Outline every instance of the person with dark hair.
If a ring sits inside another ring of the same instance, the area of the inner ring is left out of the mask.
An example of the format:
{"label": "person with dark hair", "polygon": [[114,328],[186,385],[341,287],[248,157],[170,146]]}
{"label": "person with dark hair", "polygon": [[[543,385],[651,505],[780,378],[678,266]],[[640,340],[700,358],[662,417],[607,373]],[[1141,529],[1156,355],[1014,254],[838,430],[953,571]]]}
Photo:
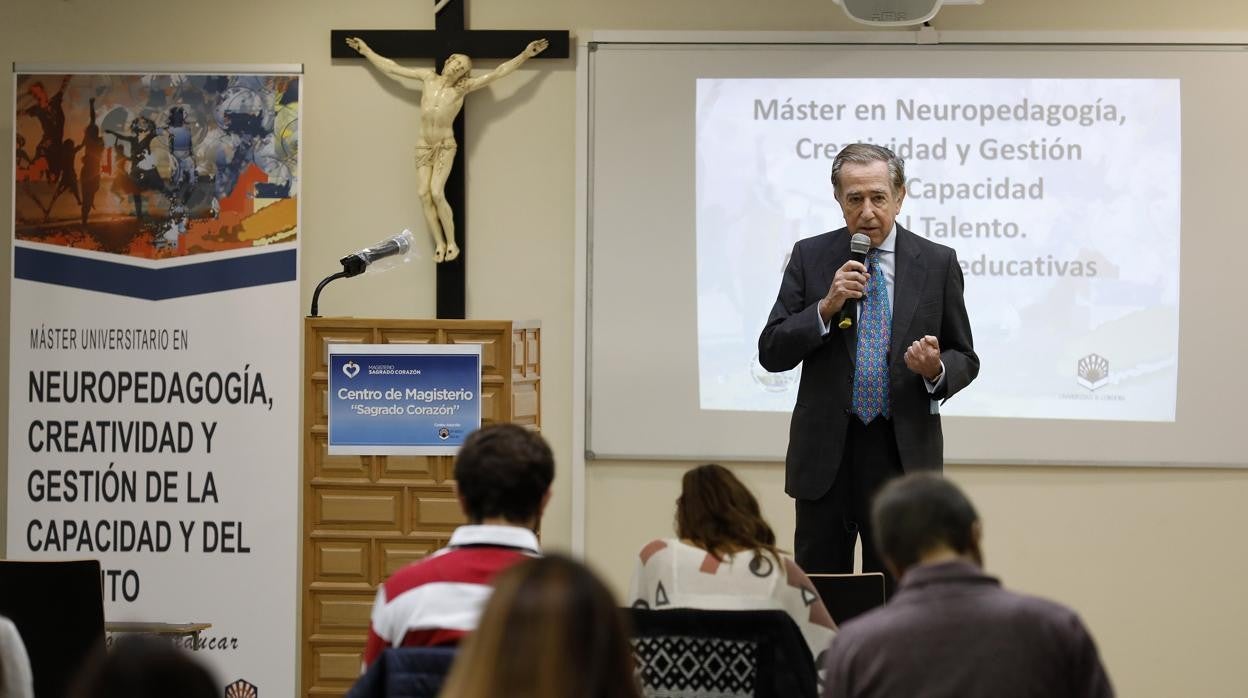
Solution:
{"label": "person with dark hair", "polygon": [[455,458],[454,473],[460,506],[469,523],[454,530],[447,547],[398,570],[379,588],[373,609],[364,657],[365,669],[388,647],[454,645],[476,627],[480,613],[491,592],[490,582],[501,570],[541,554],[535,532],[550,495],[555,470],[552,452],[542,436],[515,424],[497,424],[481,428],[468,436]]}
{"label": "person with dark hair", "polygon": [[828,649],[824,698],[984,698],[1017,697],[1110,698],[1114,693],[1091,636],[1076,613],[1054,602],[1005,590],[998,580],[982,572],[982,525],[970,500],[951,482],[931,473],[897,478],[881,490],[872,507],[879,553],[901,582],[893,601],[845,624]]}
{"label": "person with dark hair", "polygon": [[874,551],[869,512],[870,497],[889,479],[916,470],[940,470],[943,466],[943,439],[938,405],[971,383],[980,370],[963,295],[963,275],[955,251],[902,228],[896,221],[907,191],[903,160],[886,147],[858,142],[841,149],[831,166],[831,185],[847,226],[798,241],[792,249],[776,300],[758,343],[759,361],[768,371],[781,372],[803,366],[791,422],[784,489],[796,502],[795,554],[797,562],[811,573],[852,573],[856,538],[862,535],[862,571],[886,571]]}
{"label": "person with dark hair", "polygon": [[109,650],[101,653],[93,664],[88,666],[78,678],[76,688],[71,693],[72,698],[164,698],[175,696],[182,698],[216,698],[221,694],[221,690],[211,673],[183,650],[166,640],[142,635],[129,635],[118,638]]}
{"label": "person with dark hair", "polygon": [[562,556],[551,556],[518,564],[499,575],[477,630],[465,641],[439,697],[448,698],[640,698],[641,694],[634,671],[625,618],[608,589],[588,567]]}
{"label": "person with dark hair", "polygon": [[837,628],[809,579],[799,566],[776,548],[774,532],[762,516],[756,497],[730,470],[714,463],[693,468],[684,474],[675,517],[676,538],[655,540],[642,547],[630,587],[629,598],[633,607],[659,610],[669,608],[697,608],[711,610],[779,609],[788,612],[802,632],[814,657],[820,656]]}

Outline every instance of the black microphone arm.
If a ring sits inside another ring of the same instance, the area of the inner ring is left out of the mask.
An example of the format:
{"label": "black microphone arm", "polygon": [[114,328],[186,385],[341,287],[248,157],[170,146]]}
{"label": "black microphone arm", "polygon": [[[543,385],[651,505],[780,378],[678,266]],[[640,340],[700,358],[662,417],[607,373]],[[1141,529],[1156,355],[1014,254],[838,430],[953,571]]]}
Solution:
{"label": "black microphone arm", "polygon": [[[855,233],[850,241],[851,259],[865,264],[866,257],[870,249],[871,239],[864,233]],[[837,327],[842,330],[851,328],[855,322],[857,311],[857,299],[846,299],[841,309]]]}
{"label": "black microphone arm", "polygon": [[310,317],[319,317],[319,298],[323,289],[332,281],[341,278],[348,278],[362,274],[373,264],[383,259],[396,256],[406,256],[412,245],[412,233],[407,229],[374,245],[343,257],[339,260],[343,269],[322,279],[315,290],[311,302]]}

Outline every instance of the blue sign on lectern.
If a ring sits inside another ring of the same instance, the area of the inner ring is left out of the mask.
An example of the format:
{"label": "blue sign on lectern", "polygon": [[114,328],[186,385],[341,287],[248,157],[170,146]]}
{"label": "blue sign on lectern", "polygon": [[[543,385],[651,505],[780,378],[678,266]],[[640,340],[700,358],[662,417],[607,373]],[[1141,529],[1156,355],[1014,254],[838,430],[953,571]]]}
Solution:
{"label": "blue sign on lectern", "polygon": [[479,345],[376,345],[337,344],[329,346],[328,411],[328,454],[333,455],[454,455],[467,436],[481,425],[481,354]]}

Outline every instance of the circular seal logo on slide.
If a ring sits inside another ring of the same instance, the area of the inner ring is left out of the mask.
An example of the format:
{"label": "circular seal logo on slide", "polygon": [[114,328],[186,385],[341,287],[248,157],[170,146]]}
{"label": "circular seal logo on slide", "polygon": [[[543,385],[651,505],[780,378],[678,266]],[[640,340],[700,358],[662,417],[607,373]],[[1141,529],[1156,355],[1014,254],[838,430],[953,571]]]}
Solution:
{"label": "circular seal logo on slide", "polygon": [[766,392],[773,393],[783,393],[793,388],[800,378],[800,367],[780,373],[769,373],[762,365],[756,352],[752,358],[749,367],[751,377],[756,385]]}
{"label": "circular seal logo on slide", "polygon": [[448,428],[443,427],[438,430],[438,437],[443,440],[447,440],[450,436],[450,432]]}
{"label": "circular seal logo on slide", "polygon": [[1090,391],[1094,391],[1109,382],[1109,361],[1094,353],[1086,356],[1079,360],[1077,378],[1079,385]]}

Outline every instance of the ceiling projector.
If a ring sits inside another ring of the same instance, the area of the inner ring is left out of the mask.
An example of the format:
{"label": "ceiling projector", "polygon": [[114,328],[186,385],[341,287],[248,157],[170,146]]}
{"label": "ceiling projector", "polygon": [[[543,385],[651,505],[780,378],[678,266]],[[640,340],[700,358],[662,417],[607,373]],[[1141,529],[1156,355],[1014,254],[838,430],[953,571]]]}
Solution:
{"label": "ceiling projector", "polygon": [[921,24],[933,18],[943,5],[981,5],[984,0],[833,0],[838,4],[842,5],[847,15],[856,22],[877,26],[900,26]]}

